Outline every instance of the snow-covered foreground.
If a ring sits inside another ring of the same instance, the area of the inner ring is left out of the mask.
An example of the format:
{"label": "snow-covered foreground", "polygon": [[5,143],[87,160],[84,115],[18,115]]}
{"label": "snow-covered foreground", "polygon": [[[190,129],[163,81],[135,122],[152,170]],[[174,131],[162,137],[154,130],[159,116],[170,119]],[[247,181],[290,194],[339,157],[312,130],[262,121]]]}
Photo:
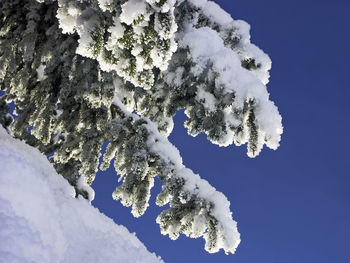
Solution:
{"label": "snow-covered foreground", "polygon": [[0,125],[0,262],[10,263],[15,262],[73,262],[91,262],[95,263],[102,262],[106,263],[111,262],[133,263],[140,262],[144,263],[163,262],[155,254],[151,254],[139,240],[124,227],[117,225],[110,219],[102,214],[85,200],[73,198],[73,189],[54,169],[44,156],[35,149],[18,140],[12,139]]}

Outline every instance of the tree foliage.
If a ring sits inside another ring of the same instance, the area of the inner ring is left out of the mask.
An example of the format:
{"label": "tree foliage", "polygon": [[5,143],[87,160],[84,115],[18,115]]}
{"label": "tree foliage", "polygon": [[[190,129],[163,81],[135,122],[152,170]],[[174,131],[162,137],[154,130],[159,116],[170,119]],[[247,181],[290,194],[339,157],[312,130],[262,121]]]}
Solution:
{"label": "tree foliage", "polygon": [[6,92],[0,101],[0,123],[7,128],[11,123],[6,102],[14,102],[16,106],[15,114],[19,116],[11,126],[13,135],[40,149],[44,154],[52,154],[51,160],[57,171],[75,187],[77,194],[91,199],[85,185],[92,183],[98,170],[102,144],[108,143],[100,168],[105,170],[113,163],[122,183],[113,194],[114,199],[121,199],[122,205],[131,206],[134,217],[141,216],[147,208],[155,176],[163,180],[162,190],[157,197],[157,205],[170,205],[157,218],[162,233],[175,239],[182,233],[190,237],[205,237],[207,251],[216,252],[222,248],[228,253],[233,253],[240,242],[239,234],[229,208],[229,202],[223,195],[183,165],[178,150],[166,140],[173,128],[173,117],[178,110],[184,109],[188,119],[185,124],[190,135],[195,136],[203,132],[211,142],[222,146],[247,144],[249,157],[255,157],[265,145],[274,150],[278,147],[282,131],[281,118],[266,89],[271,62],[267,55],[250,42],[249,27],[245,22],[233,19],[213,2],[202,0],[36,0],[5,0],[0,2],[0,89]]}

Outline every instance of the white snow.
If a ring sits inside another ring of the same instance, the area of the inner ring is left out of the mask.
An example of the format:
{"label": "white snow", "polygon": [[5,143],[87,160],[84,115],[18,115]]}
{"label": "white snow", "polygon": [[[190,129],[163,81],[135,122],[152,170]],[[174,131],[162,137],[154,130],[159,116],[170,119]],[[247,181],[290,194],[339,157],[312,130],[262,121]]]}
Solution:
{"label": "white snow", "polygon": [[162,8],[160,8],[155,4],[157,4],[161,1],[159,0],[146,0],[154,9],[161,9],[159,10],[164,13],[170,11],[168,10],[172,9],[176,2],[176,0],[169,0],[165,1],[161,7]]}
{"label": "white snow", "polygon": [[122,5],[122,12],[120,16],[120,20],[125,23],[125,24],[130,25],[136,20],[140,17],[145,16],[147,12],[147,8],[146,4],[144,0],[129,0]]}
{"label": "white snow", "polygon": [[69,2],[66,0],[60,0],[62,1],[58,1],[58,3],[59,7],[57,11],[57,15],[56,15],[59,21],[60,28],[62,29],[62,33],[73,33],[75,28],[77,27],[77,21],[80,11],[74,4],[73,2]]}
{"label": "white snow", "polygon": [[108,31],[109,32],[111,33],[110,40],[113,46],[117,41],[117,40],[123,37],[125,31],[122,25],[121,26],[120,18],[118,17],[113,17],[114,25],[109,28]]}
{"label": "white snow", "polygon": [[[254,70],[253,73],[256,77],[260,79],[265,86],[269,81],[270,76],[269,71],[271,68],[271,61],[268,55],[266,54],[260,49],[255,45],[251,43],[250,38],[250,25],[244,21],[240,20],[236,20],[232,19],[231,15],[221,8],[219,5],[212,1],[204,0],[189,0],[190,3],[201,10],[205,16],[207,16],[211,21],[216,23],[222,27],[222,29],[233,29],[240,40],[240,43],[234,48],[241,60],[252,58],[255,58],[256,63],[260,65],[260,68]],[[222,32],[218,34],[222,34]]]}
{"label": "white snow", "polygon": [[37,81],[41,81],[46,79],[48,77],[46,76],[44,71],[45,71],[46,66],[42,64],[40,64],[40,66],[36,69],[37,73]]}
{"label": "white snow", "polygon": [[67,181],[57,174],[54,169],[45,157],[35,149],[18,140],[14,139],[8,135],[4,129],[0,126],[0,257],[0,261],[8,263],[17,262],[73,262],[107,263],[111,262],[134,263],[138,262],[147,263],[163,262],[160,258],[148,252],[142,243],[124,227],[116,224],[110,219],[102,214],[87,201],[83,199],[77,199],[73,197],[74,191]]}
{"label": "white snow", "polygon": [[206,16],[210,18],[217,23],[222,25],[227,24],[232,22],[232,18],[231,18],[230,14],[223,10],[219,5],[212,1],[202,0],[189,0],[189,2],[198,8],[200,8]]}
{"label": "white snow", "polygon": [[101,9],[101,10],[105,11],[109,9],[108,7],[112,4],[113,4],[113,0],[98,0],[99,5]]}
{"label": "white snow", "polygon": [[[219,37],[215,31],[207,27],[189,30],[179,42],[179,46],[190,50],[195,66],[191,69],[193,74],[199,76],[204,70],[209,61],[213,65],[213,69],[218,75],[216,78],[216,87],[223,87],[227,93],[234,92],[235,96],[234,107],[238,109],[242,109],[247,99],[251,99],[255,101],[256,105],[256,121],[259,127],[258,132],[262,134],[261,138],[266,138],[266,142],[262,141],[258,151],[260,151],[264,143],[271,149],[276,149],[279,145],[283,129],[280,116],[277,108],[269,98],[269,94],[266,87],[260,79],[255,76],[252,72],[241,67],[241,62],[239,56],[231,49],[224,46],[223,40]],[[222,146],[227,146],[233,143],[231,133],[225,138],[223,138],[218,144]],[[214,98],[210,99],[207,97],[206,104],[203,104],[209,109],[214,106]],[[196,97],[200,99],[205,95],[199,92]],[[231,119],[227,117],[226,120],[228,121]]]}

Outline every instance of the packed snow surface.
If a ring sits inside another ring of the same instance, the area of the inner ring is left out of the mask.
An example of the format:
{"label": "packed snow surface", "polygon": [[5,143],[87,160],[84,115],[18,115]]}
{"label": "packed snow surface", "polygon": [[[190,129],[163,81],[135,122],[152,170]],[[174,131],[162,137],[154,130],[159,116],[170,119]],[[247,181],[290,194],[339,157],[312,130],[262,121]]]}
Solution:
{"label": "packed snow surface", "polygon": [[150,253],[140,241],[124,227],[117,225],[110,219],[101,213],[86,200],[73,198],[74,190],[61,176],[57,174],[52,166],[45,157],[37,150],[18,140],[13,139],[0,125],[0,258],[0,262],[10,263],[15,262],[51,262],[87,262],[96,263],[100,262],[145,263],[164,262],[154,254]]}

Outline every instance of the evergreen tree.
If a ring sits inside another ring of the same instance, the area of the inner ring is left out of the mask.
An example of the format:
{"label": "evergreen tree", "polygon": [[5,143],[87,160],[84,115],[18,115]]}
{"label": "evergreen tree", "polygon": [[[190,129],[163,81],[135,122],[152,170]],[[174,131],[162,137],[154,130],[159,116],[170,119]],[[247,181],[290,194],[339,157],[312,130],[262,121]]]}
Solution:
{"label": "evergreen tree", "polygon": [[[123,205],[132,207],[132,214],[137,217],[142,215],[149,205],[150,191],[157,175],[163,182],[162,189],[157,198],[157,205],[170,205],[157,218],[162,233],[175,240],[181,233],[194,238],[202,236],[206,239],[205,249],[212,253],[224,249],[226,253],[233,253],[241,240],[225,196],[183,165],[179,152],[167,139],[173,128],[173,117],[178,110],[184,109],[188,119],[185,124],[190,135],[195,136],[203,131],[211,142],[222,146],[247,144],[248,156],[256,157],[264,146],[274,149],[278,147],[282,131],[281,118],[266,89],[271,62],[268,56],[250,42],[249,27],[244,21],[234,20],[215,3],[204,0],[4,0],[0,4],[0,89],[6,93],[0,100],[0,123],[6,127],[10,126],[13,135],[40,149],[44,154],[52,154],[51,160],[56,170],[74,186],[77,194],[92,199],[86,187],[92,183],[98,169],[102,145],[108,143],[100,169],[106,170],[112,161],[122,183],[113,194],[114,199],[120,199]],[[11,125],[12,120],[7,113],[8,107],[5,102],[15,102],[16,121]]]}

